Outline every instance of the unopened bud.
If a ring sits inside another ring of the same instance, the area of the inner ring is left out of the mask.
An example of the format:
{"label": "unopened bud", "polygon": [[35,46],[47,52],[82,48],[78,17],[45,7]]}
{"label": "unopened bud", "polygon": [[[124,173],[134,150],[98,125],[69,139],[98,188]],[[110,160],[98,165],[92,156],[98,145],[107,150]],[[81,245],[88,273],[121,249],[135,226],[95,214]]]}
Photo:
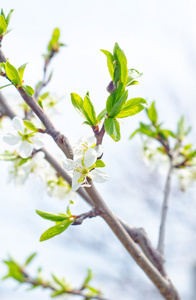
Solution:
{"label": "unopened bud", "polygon": [[117,87],[114,85],[113,81],[111,81],[107,87],[106,89],[110,94],[114,92],[115,91]]}

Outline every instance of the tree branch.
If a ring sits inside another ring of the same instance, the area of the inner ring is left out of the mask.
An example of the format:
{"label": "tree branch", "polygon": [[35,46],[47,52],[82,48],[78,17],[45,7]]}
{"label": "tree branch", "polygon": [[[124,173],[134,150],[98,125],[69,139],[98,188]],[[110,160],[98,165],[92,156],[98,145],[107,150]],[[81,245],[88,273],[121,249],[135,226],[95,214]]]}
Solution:
{"label": "tree branch", "polygon": [[166,221],[168,206],[169,197],[171,182],[171,176],[173,169],[173,163],[171,158],[170,160],[170,165],[166,181],[164,193],[164,198],[162,207],[161,220],[159,235],[159,238],[157,250],[163,255],[164,253],[164,247],[165,233]]}
{"label": "tree branch", "polygon": [[113,213],[109,209],[106,204],[97,191],[92,181],[90,179],[91,187],[84,188],[94,202],[96,207],[98,207],[101,212],[100,215],[106,222],[133,258],[155,285],[163,296],[168,300],[180,300],[180,297],[171,282],[162,276],[161,274],[155,267],[147,258],[138,248],[130,236],[120,223]]}
{"label": "tree branch", "polygon": [[[91,187],[85,188],[86,191],[96,208],[100,210],[100,214],[127,250],[131,255],[136,262],[143,270],[152,281],[158,289],[163,296],[168,300],[181,300],[177,292],[170,281],[165,278],[144,254],[138,248],[135,244],[133,240],[125,229],[115,216],[109,209],[97,191],[93,184],[91,180]],[[72,158],[72,148],[67,138],[56,130],[54,126],[46,114],[38,104],[35,99],[27,94],[21,86],[18,90],[22,97],[42,122],[46,128],[47,133],[52,136],[55,142],[68,158]],[[0,49],[0,60],[2,56],[3,57]]]}

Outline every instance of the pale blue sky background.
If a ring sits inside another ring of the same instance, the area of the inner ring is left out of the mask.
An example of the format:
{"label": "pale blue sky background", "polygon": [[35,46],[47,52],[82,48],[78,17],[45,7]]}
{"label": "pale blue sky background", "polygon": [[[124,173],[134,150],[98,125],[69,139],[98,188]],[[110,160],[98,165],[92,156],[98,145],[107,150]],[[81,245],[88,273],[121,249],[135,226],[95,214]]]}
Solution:
{"label": "pale blue sky background", "polygon": [[[51,65],[54,75],[49,89],[60,96],[64,96],[62,103],[64,114],[55,118],[53,123],[74,142],[83,135],[87,136],[92,135],[88,127],[81,126],[82,120],[70,104],[70,93],[75,92],[83,96],[88,90],[98,113],[103,107],[108,95],[105,89],[110,80],[105,57],[99,50],[104,49],[111,51],[116,41],[127,55],[129,68],[135,68],[144,74],[140,81],[140,85],[130,88],[129,93],[130,97],[142,96],[150,102],[155,100],[161,120],[173,129],[180,116],[184,114],[189,124],[193,124],[193,132],[191,136],[195,142],[195,121],[196,95],[195,91],[196,73],[196,1],[144,1],[94,1],[90,0],[78,1],[30,1],[8,1],[2,0],[1,5],[7,13],[11,8],[15,9],[10,25],[13,30],[3,41],[3,50],[7,58],[16,66],[29,62],[25,74],[25,83],[34,86],[42,77],[43,60],[41,56],[46,50],[46,46],[54,28],[58,26],[61,30],[61,41],[68,45],[60,52]],[[102,286],[106,296],[113,300],[122,299],[122,293],[119,282],[123,285],[123,300],[140,299],[144,292],[149,295],[149,299],[161,299],[154,291],[151,284],[131,259],[103,222],[98,219],[85,222],[81,228],[72,228],[66,234],[45,243],[38,243],[39,234],[49,225],[35,215],[34,210],[61,211],[67,204],[46,196],[39,182],[29,180],[24,189],[15,189],[12,185],[6,186],[6,163],[0,163],[1,172],[0,191],[1,198],[0,209],[0,237],[1,241],[0,254],[2,260],[9,252],[21,261],[31,252],[36,251],[40,253],[32,270],[39,265],[43,266],[46,274],[53,272],[70,278],[73,282],[82,280],[86,267],[91,267],[97,275],[95,282]],[[144,227],[155,245],[157,240],[162,192],[165,178],[155,173],[151,174],[141,161],[140,143],[139,139],[128,141],[129,134],[137,127],[138,122],[145,119],[145,112],[124,121],[121,126],[122,140],[119,144],[106,137],[104,141],[104,158],[110,178],[108,183],[98,186],[110,207],[132,225]],[[178,191],[176,181],[173,179],[173,189],[168,220],[166,246],[167,267],[172,279],[181,293],[183,299],[192,300],[192,264],[196,260],[195,249],[195,185],[185,195]],[[27,296],[23,288],[16,291],[12,289],[16,284],[10,281],[0,285],[0,296],[2,300],[34,298],[49,299],[46,291],[30,291]],[[18,95],[12,86],[3,91],[9,100]],[[80,212],[88,209],[84,203],[75,208]],[[143,289],[137,293],[137,286],[142,279]],[[0,86],[5,82],[0,79]],[[55,146],[50,146],[57,153]]]}

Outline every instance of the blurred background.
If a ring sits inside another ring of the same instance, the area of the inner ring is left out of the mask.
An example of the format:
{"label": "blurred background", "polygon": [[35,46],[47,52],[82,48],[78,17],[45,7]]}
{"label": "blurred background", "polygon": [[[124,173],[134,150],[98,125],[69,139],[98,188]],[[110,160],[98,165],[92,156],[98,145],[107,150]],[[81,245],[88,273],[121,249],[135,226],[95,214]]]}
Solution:
{"label": "blurred background", "polygon": [[[42,54],[46,53],[46,48],[54,28],[59,27],[61,31],[61,41],[66,45],[54,59],[50,66],[53,71],[53,77],[48,89],[61,99],[61,114],[53,117],[54,124],[74,143],[82,136],[91,136],[90,128],[82,124],[83,120],[71,105],[70,93],[74,92],[83,97],[88,90],[98,113],[103,109],[108,95],[106,88],[110,80],[105,55],[98,50],[105,49],[111,52],[116,41],[126,54],[129,68],[134,68],[143,73],[138,86],[129,87],[129,97],[143,97],[150,103],[155,100],[160,120],[164,121],[167,128],[175,129],[180,116],[184,115],[187,124],[192,126],[192,131],[188,138],[195,143],[196,127],[195,123],[196,99],[195,87],[196,77],[196,1],[183,1],[127,0],[67,1],[57,0],[27,1],[1,0],[1,6],[7,14],[12,7],[14,11],[9,25],[13,30],[4,38],[2,48],[5,55],[13,65],[18,67],[24,63],[29,62],[25,72],[25,83],[32,86],[42,79],[43,69],[43,61]],[[94,285],[102,288],[105,297],[110,299],[139,300],[144,298],[157,300],[162,298],[149,280],[132,259],[103,221],[98,218],[86,220],[81,227],[73,226],[63,234],[43,243],[38,242],[41,233],[48,228],[49,223],[35,214],[35,209],[51,212],[63,212],[69,200],[59,200],[48,196],[38,178],[30,177],[24,187],[15,187],[13,183],[7,185],[8,162],[0,162],[0,260],[6,259],[9,253],[21,263],[31,252],[39,252],[38,256],[29,268],[32,275],[41,264],[45,277],[53,273],[66,278],[77,285],[81,283],[86,273],[86,268],[91,268],[96,276],[93,280]],[[142,112],[132,118],[124,119],[121,125],[122,140],[116,144],[108,135],[104,139],[104,160],[110,179],[107,183],[97,186],[108,205],[117,215],[127,221],[131,226],[144,227],[155,248],[157,244],[164,185],[167,171],[160,174],[156,168],[152,173],[143,162],[142,153],[142,144],[139,137],[129,140],[129,136],[137,127],[140,121],[146,121],[146,113]],[[195,300],[194,269],[196,262],[196,213],[195,184],[182,193],[179,189],[177,179],[173,175],[168,217],[165,246],[166,268],[182,299]],[[49,299],[49,292],[38,289],[27,293],[25,287],[19,287],[17,283],[11,280],[0,282],[0,296],[1,300],[22,299]],[[1,91],[13,107],[19,96],[13,87],[8,87]],[[74,212],[79,213],[89,210],[88,206],[78,197]],[[50,138],[48,147],[56,156],[59,152]],[[0,270],[0,278],[6,274],[6,267],[1,263]],[[4,79],[0,78],[0,86],[7,83]],[[6,147],[0,142],[1,151]]]}

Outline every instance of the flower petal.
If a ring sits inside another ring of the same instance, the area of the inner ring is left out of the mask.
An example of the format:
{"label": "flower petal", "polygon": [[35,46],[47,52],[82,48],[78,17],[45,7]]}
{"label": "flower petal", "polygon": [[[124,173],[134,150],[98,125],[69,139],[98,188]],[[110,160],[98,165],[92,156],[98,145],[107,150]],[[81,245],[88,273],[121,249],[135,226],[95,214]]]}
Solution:
{"label": "flower petal", "polygon": [[12,121],[12,123],[15,129],[19,130],[21,133],[25,133],[24,132],[25,127],[22,119],[18,117],[14,117]]}
{"label": "flower petal", "polygon": [[99,146],[95,146],[93,149],[97,152],[97,158],[101,157],[103,153],[103,149],[102,145],[97,145]]}
{"label": "flower petal", "polygon": [[41,134],[38,134],[38,133],[33,137],[31,138],[32,142],[33,140],[34,148],[38,150],[39,149],[43,147],[44,146],[44,142],[43,142]]}
{"label": "flower petal", "polygon": [[76,171],[75,170],[72,181],[72,186],[71,190],[74,191],[75,191],[81,186],[82,182],[78,182],[78,179],[79,181],[81,177],[81,173],[80,173]]}
{"label": "flower petal", "polygon": [[85,153],[84,158],[84,163],[87,168],[88,168],[94,165],[97,159],[97,153],[93,148],[89,148]]}
{"label": "flower petal", "polygon": [[100,183],[107,181],[109,179],[109,175],[105,172],[99,169],[94,169],[96,170],[92,170],[89,174],[88,176],[92,178],[93,181]]}
{"label": "flower petal", "polygon": [[95,136],[91,136],[86,139],[86,140],[88,144],[88,147],[90,147],[94,145],[95,144],[96,146],[96,140]]}
{"label": "flower petal", "polygon": [[72,160],[67,158],[63,163],[63,165],[66,171],[74,171],[75,169],[75,162]]}
{"label": "flower petal", "polygon": [[19,155],[23,158],[28,158],[31,154],[33,150],[33,144],[30,143],[26,141],[23,141],[20,145],[18,149],[18,151]]}
{"label": "flower petal", "polygon": [[8,133],[3,137],[3,141],[8,144],[11,145],[16,145],[21,139],[21,138],[17,132],[12,132],[14,133]]}

